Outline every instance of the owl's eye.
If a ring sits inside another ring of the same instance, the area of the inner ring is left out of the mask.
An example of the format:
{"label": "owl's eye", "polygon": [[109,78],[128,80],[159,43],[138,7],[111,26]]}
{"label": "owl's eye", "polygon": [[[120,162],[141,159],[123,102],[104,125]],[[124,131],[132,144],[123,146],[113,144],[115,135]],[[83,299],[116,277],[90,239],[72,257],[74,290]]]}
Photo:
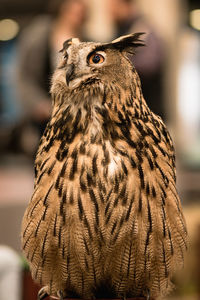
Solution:
{"label": "owl's eye", "polygon": [[105,58],[104,59],[103,55],[100,54],[95,52],[96,53],[91,54],[89,57],[88,62],[91,64],[100,64],[104,62]]}

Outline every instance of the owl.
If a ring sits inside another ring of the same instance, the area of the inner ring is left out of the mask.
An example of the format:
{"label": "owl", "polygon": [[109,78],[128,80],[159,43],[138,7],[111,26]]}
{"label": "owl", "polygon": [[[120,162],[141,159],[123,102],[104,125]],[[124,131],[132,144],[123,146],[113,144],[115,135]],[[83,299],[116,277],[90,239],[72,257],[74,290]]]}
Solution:
{"label": "owl", "polygon": [[51,92],[53,105],[51,117],[40,143],[35,162],[35,186],[33,195],[24,215],[22,225],[22,243],[23,251],[29,263],[33,279],[43,287],[37,296],[40,300],[49,295],[63,299],[67,297],[77,297],[85,299],[109,297],[117,298],[136,297],[154,298],[168,293],[172,288],[171,277],[177,267],[183,264],[184,252],[187,246],[187,235],[186,226],[176,186],[175,154],[171,138],[162,120],[149,109],[143,97],[140,80],[130,58],[137,47],[142,46],[141,32],[121,37],[109,43],[81,42],[75,38],[68,40],[64,43],[59,64],[52,78]]}

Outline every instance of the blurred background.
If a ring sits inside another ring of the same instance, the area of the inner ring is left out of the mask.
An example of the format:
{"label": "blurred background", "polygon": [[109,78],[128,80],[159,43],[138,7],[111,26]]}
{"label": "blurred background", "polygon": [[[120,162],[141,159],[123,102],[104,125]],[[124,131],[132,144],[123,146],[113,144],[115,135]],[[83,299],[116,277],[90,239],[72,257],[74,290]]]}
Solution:
{"label": "blurred background", "polygon": [[145,39],[147,46],[139,51],[133,59],[136,67],[141,77],[144,94],[151,109],[165,120],[175,143],[177,156],[178,186],[188,227],[190,243],[184,270],[175,276],[176,288],[168,299],[180,299],[187,300],[200,299],[200,0],[62,0],[0,0],[0,300],[32,300],[36,299],[37,288],[31,281],[27,266],[21,254],[20,247],[20,227],[22,216],[31,196],[33,189],[33,162],[38,143],[51,111],[51,105],[49,90],[51,75],[56,65],[58,53],[62,46],[63,41],[71,37],[78,37],[83,40],[108,41],[120,35],[132,32],[146,32]]}

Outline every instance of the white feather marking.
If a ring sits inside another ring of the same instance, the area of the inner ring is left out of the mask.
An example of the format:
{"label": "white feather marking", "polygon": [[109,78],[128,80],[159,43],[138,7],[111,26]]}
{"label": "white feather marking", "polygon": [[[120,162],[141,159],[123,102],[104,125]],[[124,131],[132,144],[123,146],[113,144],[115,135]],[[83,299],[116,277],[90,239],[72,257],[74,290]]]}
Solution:
{"label": "white feather marking", "polygon": [[116,156],[114,157],[112,157],[110,162],[108,166],[108,171],[110,176],[111,176],[116,173],[116,172],[120,170],[120,166],[122,166],[118,163],[122,160],[118,157]]}

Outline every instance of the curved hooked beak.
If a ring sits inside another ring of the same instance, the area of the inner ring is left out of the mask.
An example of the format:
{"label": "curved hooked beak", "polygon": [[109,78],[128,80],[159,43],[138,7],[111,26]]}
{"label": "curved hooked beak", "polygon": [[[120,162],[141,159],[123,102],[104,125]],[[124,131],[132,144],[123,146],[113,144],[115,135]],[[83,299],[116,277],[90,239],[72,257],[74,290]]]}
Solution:
{"label": "curved hooked beak", "polygon": [[69,87],[69,83],[71,79],[72,80],[74,77],[74,73],[75,65],[73,64],[68,64],[66,67],[66,82]]}

